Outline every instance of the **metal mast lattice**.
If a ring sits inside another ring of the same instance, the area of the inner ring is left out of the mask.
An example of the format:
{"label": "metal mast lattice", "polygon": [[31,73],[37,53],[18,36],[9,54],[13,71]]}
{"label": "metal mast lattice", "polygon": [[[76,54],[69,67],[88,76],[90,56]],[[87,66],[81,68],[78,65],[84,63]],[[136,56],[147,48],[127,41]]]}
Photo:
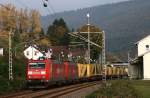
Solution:
{"label": "metal mast lattice", "polygon": [[88,32],[88,62],[90,65],[90,25],[89,20],[90,16],[88,12],[87,16],[87,20]]}
{"label": "metal mast lattice", "polygon": [[12,34],[12,30],[10,30],[9,35],[9,80],[13,80],[13,74],[12,69],[13,71],[12,66],[12,39],[11,41]]}
{"label": "metal mast lattice", "polygon": [[106,62],[105,51],[105,32],[103,31],[102,37],[103,35],[102,40],[102,69],[103,69],[102,74],[102,78],[105,82],[106,80],[107,76],[106,78],[107,70]]}

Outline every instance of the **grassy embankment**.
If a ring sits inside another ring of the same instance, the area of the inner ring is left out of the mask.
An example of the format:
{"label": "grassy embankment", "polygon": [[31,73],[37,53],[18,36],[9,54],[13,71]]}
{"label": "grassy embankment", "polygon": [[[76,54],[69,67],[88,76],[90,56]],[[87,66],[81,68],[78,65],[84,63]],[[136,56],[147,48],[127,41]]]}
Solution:
{"label": "grassy embankment", "polygon": [[106,82],[108,83],[107,85],[105,84],[102,85],[100,89],[99,87],[99,90],[87,96],[86,98],[150,98],[150,81],[134,80],[115,80],[114,81],[110,81]]}

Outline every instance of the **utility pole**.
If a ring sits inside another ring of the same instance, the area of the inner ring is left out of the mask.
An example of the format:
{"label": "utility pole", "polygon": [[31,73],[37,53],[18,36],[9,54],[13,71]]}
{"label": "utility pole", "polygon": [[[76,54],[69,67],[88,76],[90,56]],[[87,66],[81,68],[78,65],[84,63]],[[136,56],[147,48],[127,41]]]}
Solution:
{"label": "utility pole", "polygon": [[43,2],[43,6],[46,7],[47,7],[48,3],[47,5],[48,1],[49,0],[42,0]]}
{"label": "utility pole", "polygon": [[130,62],[131,60],[130,55],[130,51],[128,51],[128,70],[129,68]]}
{"label": "utility pole", "polygon": [[103,68],[102,75],[102,79],[105,83],[107,79],[106,75],[107,73],[106,59],[105,54],[105,32],[103,30],[102,35],[102,70]]}
{"label": "utility pole", "polygon": [[[106,50],[104,49],[104,44],[102,44],[103,46],[98,45],[97,43],[93,42],[91,40],[89,41],[88,39],[82,36],[80,34],[88,34],[89,32],[72,32],[72,33],[68,33],[70,35],[74,37],[81,39],[81,40],[85,41],[85,42],[90,43],[90,44],[100,48],[101,49],[101,53],[104,53],[101,55],[101,59],[99,59],[99,62],[101,62],[101,65],[102,65],[102,62],[105,62],[105,51],[102,51],[102,50]],[[102,36],[103,36],[103,32],[92,32],[92,34],[100,34],[100,37],[102,33]],[[104,40],[105,40],[105,38],[104,39],[102,39],[102,43],[104,43],[105,41]],[[80,33],[80,34],[77,33]],[[90,32],[91,33],[91,32]],[[105,35],[104,35],[105,36]],[[104,56],[103,56],[104,55]],[[104,58],[104,59],[103,58]]]}
{"label": "utility pole", "polygon": [[90,16],[88,12],[87,15],[87,20],[88,32],[88,62],[90,65],[90,25],[89,20]]}
{"label": "utility pole", "polygon": [[102,63],[103,65],[106,64],[106,60],[105,49],[105,32],[103,30],[102,34],[103,38],[102,36]]}
{"label": "utility pole", "polygon": [[12,66],[12,38],[11,40],[12,36],[12,29],[10,29],[9,34],[9,80],[13,80],[13,72],[12,69],[13,71]]}
{"label": "utility pole", "polygon": [[[12,39],[11,41],[12,35],[12,28],[10,26],[9,37],[9,70],[8,68],[9,72],[9,80],[13,80],[13,76],[12,65]],[[10,17],[9,15],[10,18],[12,16],[10,15],[11,11],[11,9],[0,3],[0,6],[8,10],[9,12]]]}
{"label": "utility pole", "polygon": [[[89,20],[90,16],[88,12],[87,17],[87,23],[88,31],[86,32],[77,32],[67,33],[70,35],[74,37],[76,37],[88,43],[88,62],[90,65],[90,44],[91,44],[98,47],[102,50],[101,53],[102,53],[101,58],[100,60],[99,58],[99,63],[100,61],[103,66],[106,62],[105,49],[105,32],[104,31],[100,32],[92,32],[92,34],[102,34],[102,46],[99,45],[95,43],[90,40],[90,32],[91,34],[90,29],[90,24]],[[88,38],[85,38],[79,34],[88,34]]]}

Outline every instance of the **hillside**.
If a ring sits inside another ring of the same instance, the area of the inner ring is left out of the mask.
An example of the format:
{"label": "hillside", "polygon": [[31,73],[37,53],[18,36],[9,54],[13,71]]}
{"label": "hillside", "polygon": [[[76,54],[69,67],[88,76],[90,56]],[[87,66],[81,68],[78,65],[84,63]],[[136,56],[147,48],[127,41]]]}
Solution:
{"label": "hillside", "polygon": [[119,3],[105,5],[92,7],[90,8],[79,9],[75,11],[70,11],[66,12],[58,13],[54,15],[49,16],[45,16],[41,17],[42,24],[44,29],[50,24],[51,24],[54,19],[59,17],[63,17],[65,21],[66,21],[70,28],[77,28],[86,23],[86,14],[90,9],[91,19],[91,23],[103,29],[106,33],[106,48],[108,52],[117,53],[122,53],[127,54],[127,51],[133,49],[134,43],[138,41],[140,39],[144,37],[149,34],[150,30],[150,10],[149,12],[150,6],[150,0],[130,0],[132,1],[127,1]]}

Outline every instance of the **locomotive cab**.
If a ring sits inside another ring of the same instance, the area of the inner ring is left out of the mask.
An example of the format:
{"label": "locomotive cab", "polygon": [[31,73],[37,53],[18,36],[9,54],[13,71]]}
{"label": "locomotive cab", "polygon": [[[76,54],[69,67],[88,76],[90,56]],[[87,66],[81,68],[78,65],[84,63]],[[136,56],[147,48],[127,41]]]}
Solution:
{"label": "locomotive cab", "polygon": [[43,60],[39,59],[41,60],[29,60],[27,66],[26,75],[27,83],[31,85],[34,84],[36,85],[37,83],[37,85],[42,84],[43,85],[44,83],[44,86],[46,82],[47,84],[49,79],[48,80],[49,75],[48,77],[49,73],[49,70],[47,70],[49,66],[47,66],[51,64],[47,64],[50,62],[46,62],[49,60],[47,59],[41,59]]}
{"label": "locomotive cab", "polygon": [[43,79],[41,78],[45,79],[46,75],[45,77],[46,73],[45,66],[45,62],[29,62],[28,65],[28,72],[27,70],[28,77],[27,78],[28,80],[33,79]]}

